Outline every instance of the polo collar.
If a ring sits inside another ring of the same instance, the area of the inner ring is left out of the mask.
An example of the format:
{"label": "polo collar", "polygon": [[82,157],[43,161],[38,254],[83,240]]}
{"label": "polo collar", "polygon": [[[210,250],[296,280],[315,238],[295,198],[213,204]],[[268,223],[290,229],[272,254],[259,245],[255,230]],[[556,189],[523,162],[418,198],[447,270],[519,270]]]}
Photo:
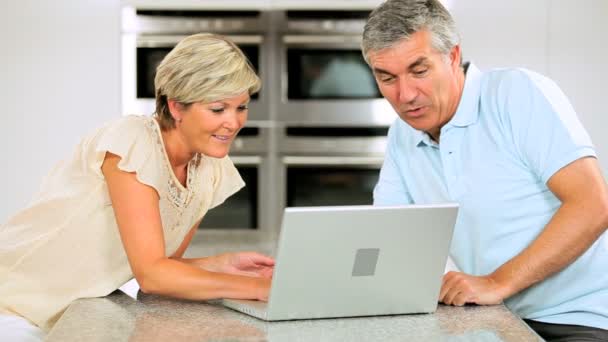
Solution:
{"label": "polo collar", "polygon": [[474,64],[470,63],[468,66],[466,74],[464,87],[456,113],[445,126],[465,127],[473,124],[477,122],[479,117],[479,103],[481,92],[482,73]]}

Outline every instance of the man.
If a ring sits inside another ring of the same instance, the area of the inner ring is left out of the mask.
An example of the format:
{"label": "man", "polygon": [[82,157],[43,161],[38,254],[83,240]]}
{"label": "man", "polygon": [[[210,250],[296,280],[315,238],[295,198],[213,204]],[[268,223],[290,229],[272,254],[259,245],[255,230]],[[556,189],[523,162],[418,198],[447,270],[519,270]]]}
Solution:
{"label": "man", "polygon": [[459,38],[453,19],[438,0],[388,0],[371,13],[363,35],[362,50],[382,93],[400,117],[390,129],[385,160],[374,194],[374,204],[379,205],[456,201],[461,204],[450,253],[461,272],[449,272],[443,280],[439,301],[451,305],[477,304],[488,305],[503,302],[545,338],[608,340],[608,233],[608,189],[599,168],[591,141],[565,96],[551,80],[525,69],[501,69],[483,73],[472,64],[461,65]]}

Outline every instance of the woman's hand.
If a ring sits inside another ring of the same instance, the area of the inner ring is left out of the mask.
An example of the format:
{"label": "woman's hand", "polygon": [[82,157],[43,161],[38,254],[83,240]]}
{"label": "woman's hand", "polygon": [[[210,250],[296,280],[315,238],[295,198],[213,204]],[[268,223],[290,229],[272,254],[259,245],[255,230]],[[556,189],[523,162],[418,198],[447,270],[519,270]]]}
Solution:
{"label": "woman's hand", "polygon": [[255,252],[240,252],[236,253],[225,253],[205,258],[205,263],[200,266],[208,271],[254,277],[271,278],[274,268],[275,260],[269,257]]}
{"label": "woman's hand", "polygon": [[271,285],[271,279],[269,278],[258,278],[258,283],[256,299],[262,301],[266,302],[268,301]]}

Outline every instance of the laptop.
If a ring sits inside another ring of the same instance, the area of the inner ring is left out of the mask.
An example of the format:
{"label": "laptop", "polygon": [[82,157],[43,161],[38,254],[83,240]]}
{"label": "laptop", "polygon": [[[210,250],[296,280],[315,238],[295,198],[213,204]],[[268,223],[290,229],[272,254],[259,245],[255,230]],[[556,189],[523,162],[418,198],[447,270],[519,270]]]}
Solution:
{"label": "laptop", "polygon": [[227,307],[267,321],[402,314],[429,313],[436,311],[441,284],[458,210],[458,204],[443,204],[439,205],[413,205],[388,207],[366,206],[293,207],[285,209],[280,234],[271,288],[268,302],[249,300],[224,299],[220,302]]}

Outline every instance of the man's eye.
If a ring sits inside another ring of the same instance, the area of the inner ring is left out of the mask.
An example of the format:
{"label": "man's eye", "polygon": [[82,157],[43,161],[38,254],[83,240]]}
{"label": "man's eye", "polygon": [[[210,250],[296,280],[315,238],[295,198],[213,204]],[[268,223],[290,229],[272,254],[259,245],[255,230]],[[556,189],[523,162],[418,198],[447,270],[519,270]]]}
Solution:
{"label": "man's eye", "polygon": [[420,69],[422,70],[417,70],[413,71],[413,74],[416,76],[423,76],[427,73],[428,69]]}
{"label": "man's eye", "polygon": [[395,77],[389,76],[385,76],[387,77],[381,77],[380,80],[382,83],[389,83],[393,81],[394,81]]}

